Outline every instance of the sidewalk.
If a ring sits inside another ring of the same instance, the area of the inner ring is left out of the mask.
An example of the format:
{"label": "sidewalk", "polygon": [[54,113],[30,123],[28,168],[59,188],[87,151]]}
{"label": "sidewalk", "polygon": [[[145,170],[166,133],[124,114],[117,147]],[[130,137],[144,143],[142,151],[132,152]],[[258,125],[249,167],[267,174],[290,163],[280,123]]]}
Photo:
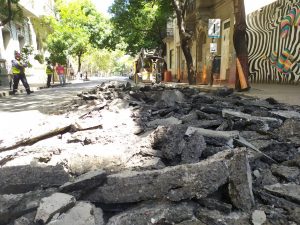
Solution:
{"label": "sidewalk", "polygon": [[300,97],[299,99],[300,93],[300,86],[298,85],[294,85],[274,84],[251,84],[251,89],[247,92],[241,92],[241,94],[245,95],[259,98],[264,99],[271,97],[278,101],[278,102],[292,105],[296,105],[300,106]]}

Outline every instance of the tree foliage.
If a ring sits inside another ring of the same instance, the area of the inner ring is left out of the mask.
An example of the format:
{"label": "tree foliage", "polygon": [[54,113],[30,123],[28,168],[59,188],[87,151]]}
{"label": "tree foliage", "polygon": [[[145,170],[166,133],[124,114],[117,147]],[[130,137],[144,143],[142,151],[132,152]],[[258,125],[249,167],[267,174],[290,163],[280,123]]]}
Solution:
{"label": "tree foliage", "polygon": [[90,54],[85,55],[83,59],[83,70],[88,71],[93,74],[94,73],[109,73],[107,74],[116,73],[120,74],[123,73],[128,73],[132,67],[133,63],[133,58],[127,56],[126,57],[124,52],[120,50],[111,51],[106,49],[93,49]]}
{"label": "tree foliage", "polygon": [[140,51],[141,48],[157,48],[164,49],[164,44],[163,40],[166,35],[166,27],[168,19],[172,18],[175,13],[176,16],[180,39],[181,47],[186,60],[189,84],[195,84],[196,79],[191,52],[189,45],[191,39],[191,35],[187,31],[185,22],[186,10],[191,0],[159,0],[161,1],[153,0],[115,0],[115,2],[111,8],[111,13],[113,14],[112,21],[115,26],[115,33],[121,37],[127,45],[127,51],[134,54]]}
{"label": "tree foliage", "polygon": [[3,26],[8,23],[12,20],[20,20],[23,18],[23,14],[21,9],[19,5],[18,4],[19,0],[0,0],[0,25]]}
{"label": "tree foliage", "polygon": [[164,44],[163,39],[166,33],[166,23],[172,12],[172,8],[169,1],[141,0],[115,0],[114,4],[111,6],[110,11],[113,16],[112,16],[111,20],[114,26],[114,30],[110,38],[110,46],[113,47],[116,43],[114,42],[122,40],[126,45],[125,51],[133,55],[140,51],[143,48],[157,48],[164,49]]}
{"label": "tree foliage", "polygon": [[98,47],[101,45],[106,25],[107,24],[104,17],[96,11],[95,7],[90,0],[74,0],[67,3],[62,0],[56,1],[58,19],[52,18],[47,18],[53,29],[53,33],[48,37],[47,42],[49,51],[51,54],[51,61],[57,62],[65,64],[67,55],[72,55],[78,57],[78,72],[81,68],[81,60],[83,56],[91,47]]}

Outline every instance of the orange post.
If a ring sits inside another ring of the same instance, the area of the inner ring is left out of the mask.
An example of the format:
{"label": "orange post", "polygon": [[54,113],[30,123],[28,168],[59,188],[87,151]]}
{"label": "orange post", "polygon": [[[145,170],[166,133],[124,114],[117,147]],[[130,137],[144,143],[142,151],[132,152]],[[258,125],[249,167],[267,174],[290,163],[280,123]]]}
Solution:
{"label": "orange post", "polygon": [[243,71],[242,66],[238,58],[237,59],[237,66],[238,74],[240,82],[241,87],[242,91],[243,89],[247,89],[248,87],[247,82],[245,78],[244,72]]}
{"label": "orange post", "polygon": [[207,77],[207,70],[206,65],[203,65],[202,79],[202,83],[206,83]]}

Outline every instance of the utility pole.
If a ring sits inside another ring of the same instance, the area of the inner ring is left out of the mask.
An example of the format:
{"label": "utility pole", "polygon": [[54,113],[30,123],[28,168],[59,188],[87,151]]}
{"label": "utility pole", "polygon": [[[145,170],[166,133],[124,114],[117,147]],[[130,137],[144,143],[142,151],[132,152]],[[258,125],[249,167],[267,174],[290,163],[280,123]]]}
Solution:
{"label": "utility pole", "polygon": [[236,53],[237,61],[237,76],[236,89],[243,91],[249,90],[250,86],[248,78],[249,74],[248,51],[247,41],[246,36],[246,26],[247,28],[246,21],[244,1],[245,0],[233,0],[234,6],[235,21],[233,38],[233,42]]}

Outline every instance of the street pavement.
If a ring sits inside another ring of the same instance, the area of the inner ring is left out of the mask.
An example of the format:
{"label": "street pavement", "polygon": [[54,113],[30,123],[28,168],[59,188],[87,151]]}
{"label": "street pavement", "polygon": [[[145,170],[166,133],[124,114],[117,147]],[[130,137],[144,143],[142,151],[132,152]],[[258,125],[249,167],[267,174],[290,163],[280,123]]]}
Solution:
{"label": "street pavement", "polygon": [[77,94],[94,87],[104,81],[111,80],[124,80],[126,79],[121,77],[119,78],[108,78],[94,77],[87,81],[85,80],[77,80],[69,81],[66,85],[62,87],[56,83],[53,87],[49,88],[45,88],[43,84],[35,84],[31,85],[31,89],[35,92],[33,94],[27,95],[21,84],[20,91],[15,95],[9,95],[9,88],[0,88],[0,93],[2,93],[2,99],[0,96],[0,112],[18,112],[32,110],[37,110],[42,111],[43,109],[53,105],[68,102],[72,99],[76,97]]}
{"label": "street pavement", "polygon": [[[74,80],[70,81],[62,88],[57,82],[52,88],[44,88],[46,84],[31,84],[31,89],[36,92],[28,96],[20,83],[20,91],[15,95],[10,95],[10,91],[8,87],[4,87],[0,86],[0,111],[8,111],[12,112],[32,110],[40,110],[44,107],[48,107],[54,104],[68,102],[76,96],[76,94],[82,92],[82,91],[96,86],[104,81],[111,80],[121,80],[126,81],[126,77],[113,77],[107,78],[95,77],[88,81],[80,80]],[[265,99],[271,97],[282,103],[294,105],[300,105],[300,85],[289,85],[267,84],[252,84],[250,90],[246,92],[240,92],[239,94]],[[211,89],[216,89],[221,87],[216,87],[202,86],[204,87],[198,87],[204,91],[208,91]]]}
{"label": "street pavement", "polygon": [[[63,88],[57,84],[51,88],[43,88],[44,84],[40,84],[31,85],[32,89],[36,91],[28,96],[25,90],[19,92],[15,95],[7,95],[4,97],[0,97],[0,144],[4,139],[6,143],[10,141],[13,143],[16,137],[20,138],[27,137],[28,133],[37,132],[41,129],[48,130],[50,127],[64,124],[68,125],[73,123],[77,119],[63,115],[48,115],[46,111],[59,104],[68,103],[83,91],[88,90],[100,84],[105,81],[112,80],[121,80],[126,81],[126,78],[105,78],[95,77],[88,81],[80,80],[69,81]],[[0,88],[0,93],[7,93],[10,88]]]}

